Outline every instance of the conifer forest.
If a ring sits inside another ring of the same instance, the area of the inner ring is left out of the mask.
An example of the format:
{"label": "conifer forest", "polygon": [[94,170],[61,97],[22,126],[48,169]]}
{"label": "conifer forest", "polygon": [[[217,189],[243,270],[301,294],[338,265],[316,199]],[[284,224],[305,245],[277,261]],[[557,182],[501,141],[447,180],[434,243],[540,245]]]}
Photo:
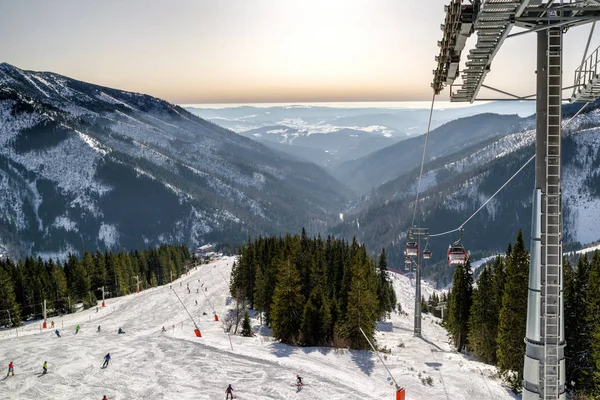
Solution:
{"label": "conifer forest", "polygon": [[15,263],[9,259],[1,259],[0,264],[0,326],[18,326],[25,320],[40,318],[42,314],[42,303],[46,301],[48,316],[60,315],[75,312],[78,302],[85,308],[95,306],[98,299],[102,300],[102,287],[106,298],[126,295],[135,292],[139,286],[140,290],[168,283],[173,278],[180,276],[193,261],[187,246],[176,246],[164,245],[157,248],[143,251],[92,253],[85,251],[80,259],[71,253],[64,262],[47,259],[28,257]]}
{"label": "conifer forest", "polygon": [[[458,351],[465,349],[482,361],[497,366],[502,377],[517,393],[521,389],[523,374],[529,274],[529,254],[526,250],[522,232],[518,231],[515,243],[509,245],[504,257],[497,257],[491,265],[486,265],[480,270],[475,288],[473,274],[469,264],[455,269],[452,289],[449,294],[448,308],[444,321],[452,341]],[[564,307],[566,348],[565,349],[567,386],[573,395],[580,399],[591,399],[600,398],[600,306],[600,252],[595,251],[589,260],[584,254],[574,266],[566,259],[564,263]]]}
{"label": "conifer forest", "polygon": [[232,270],[230,287],[231,295],[244,304],[264,315],[263,323],[272,328],[274,337],[284,343],[308,346],[324,346],[347,347],[354,349],[368,349],[369,345],[361,331],[362,330],[372,343],[377,321],[396,309],[396,296],[388,276],[386,256],[383,250],[377,260],[371,259],[364,245],[353,239],[351,243],[330,236],[325,240],[319,238],[309,238],[303,230],[301,235],[278,237],[260,237],[252,242],[249,238],[246,245],[239,250],[239,258]]}

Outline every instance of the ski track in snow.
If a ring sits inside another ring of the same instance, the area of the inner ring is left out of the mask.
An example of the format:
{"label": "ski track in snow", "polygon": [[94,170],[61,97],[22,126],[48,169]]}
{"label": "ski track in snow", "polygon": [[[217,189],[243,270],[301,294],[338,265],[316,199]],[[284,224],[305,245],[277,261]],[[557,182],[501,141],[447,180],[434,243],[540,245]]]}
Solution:
{"label": "ski track in snow", "polygon": [[[99,399],[106,394],[109,399],[223,399],[226,385],[231,383],[239,400],[296,399],[394,399],[394,390],[387,380],[388,374],[372,352],[316,347],[292,347],[274,342],[270,336],[259,335],[249,338],[231,335],[233,350],[220,322],[214,322],[210,302],[219,316],[225,316],[226,310],[232,306],[225,277],[229,276],[233,257],[199,267],[174,282],[172,286],[191,312],[202,332],[203,338],[195,338],[191,321],[168,285],[143,291],[139,294],[106,300],[108,306],[48,320],[48,329],[41,331],[39,322],[15,330],[0,331],[1,363],[15,362],[15,375],[0,381],[0,399]],[[438,318],[425,314],[422,323],[423,339],[413,337],[412,331],[414,299],[414,289],[408,277],[390,272],[400,302],[408,315],[393,314],[391,319],[378,324],[377,342],[379,346],[386,346],[393,351],[384,357],[397,382],[407,390],[407,399],[515,399],[495,376],[496,369],[454,352],[448,343],[446,331],[437,324]],[[299,390],[293,384],[297,373],[303,376],[307,385]],[[107,351],[111,353],[112,361],[107,369],[99,368]],[[422,384],[419,374],[433,377],[433,386]],[[49,375],[39,377],[44,360],[49,364]],[[49,325],[53,319],[63,338],[57,338]],[[424,283],[423,294],[428,297],[435,290]],[[73,334],[78,323],[82,328],[78,335]],[[116,335],[119,327],[125,331],[125,335]],[[206,296],[195,291],[205,289]],[[188,283],[192,294],[186,293]],[[99,324],[102,332],[95,332]],[[168,330],[161,333],[162,325]]]}

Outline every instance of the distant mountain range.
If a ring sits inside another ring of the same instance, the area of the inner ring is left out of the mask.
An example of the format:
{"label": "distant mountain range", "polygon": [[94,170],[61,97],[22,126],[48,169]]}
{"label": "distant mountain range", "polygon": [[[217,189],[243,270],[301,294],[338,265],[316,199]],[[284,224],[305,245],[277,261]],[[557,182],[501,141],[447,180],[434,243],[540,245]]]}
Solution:
{"label": "distant mountain range", "polygon": [[[355,236],[373,252],[386,248],[390,267],[402,266],[406,231],[411,224],[424,137],[408,135],[398,127],[422,122],[423,110],[342,110],[323,107],[262,109],[250,107],[202,111],[216,123],[218,114],[243,121],[244,129],[238,134],[165,101],[150,96],[93,85],[49,72],[26,71],[5,63],[0,65],[0,226],[0,242],[11,256],[65,256],[69,251],[140,248],[165,243],[186,243],[193,246],[208,242],[233,249],[249,236],[283,234],[306,228],[309,234],[332,234],[350,239]],[[435,233],[457,228],[533,154],[534,118],[514,114],[472,113],[476,107],[435,112],[436,127],[430,134],[416,223]],[[563,194],[566,247],[575,242],[587,243],[600,240],[600,112],[596,103],[575,119],[565,132],[563,152],[564,173]],[[521,227],[529,234],[534,170],[532,163],[466,226],[464,244],[477,255],[501,252]],[[455,233],[430,239],[434,257],[424,270],[428,278],[445,284],[453,271],[443,264],[448,243],[459,238]],[[565,115],[572,115],[577,106],[564,106]],[[439,123],[452,114],[452,121]]]}
{"label": "distant mountain range", "polygon": [[[406,139],[423,134],[427,129],[429,110],[421,108],[390,108],[332,107],[304,105],[292,106],[207,108],[187,107],[189,111],[201,117],[283,152],[328,168],[331,172],[340,164],[361,158],[368,154]],[[483,113],[511,114],[525,117],[535,112],[534,105],[530,102],[509,101],[483,104],[471,107],[436,109],[432,123],[432,129],[456,119]]]}
{"label": "distant mountain range", "polygon": [[337,218],[351,192],[317,166],[303,161],[295,161],[260,144],[200,118],[175,105],[147,95],[122,91],[90,84],[52,73],[28,71],[3,63],[0,67],[0,192],[3,200],[0,204],[0,243],[6,244],[13,255],[32,254],[46,256],[61,255],[84,248],[140,248],[160,243],[181,242],[196,245],[206,241],[240,243],[248,234],[296,232],[303,226],[323,230]]}

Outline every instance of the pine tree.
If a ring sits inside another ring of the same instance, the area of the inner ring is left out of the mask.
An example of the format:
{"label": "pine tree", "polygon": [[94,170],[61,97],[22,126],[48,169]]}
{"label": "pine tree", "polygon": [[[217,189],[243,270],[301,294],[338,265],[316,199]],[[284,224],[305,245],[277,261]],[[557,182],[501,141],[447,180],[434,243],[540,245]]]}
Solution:
{"label": "pine tree", "polygon": [[523,363],[525,351],[525,345],[524,341],[526,326],[529,273],[529,255],[526,251],[521,230],[519,230],[514,247],[511,250],[506,262],[506,280],[499,320],[497,357],[500,372],[515,392],[520,389],[523,377]]}
{"label": "pine tree", "polygon": [[469,260],[465,265],[457,266],[455,270],[453,281],[453,286],[449,296],[448,309],[448,317],[447,324],[449,333],[458,352],[462,352],[468,341],[468,325],[469,313],[472,301],[472,293],[473,279]]}
{"label": "pine tree", "polygon": [[378,270],[377,293],[379,301],[379,314],[380,318],[385,317],[386,313],[391,313],[395,308],[395,293],[388,276],[387,260],[385,252],[385,249],[382,249],[380,255],[378,263]]}
{"label": "pine tree", "polygon": [[155,272],[152,272],[150,281],[150,285],[153,287],[157,287],[158,285],[158,280]]}
{"label": "pine tree", "polygon": [[574,342],[579,335],[580,321],[578,317],[578,312],[577,307],[582,307],[583,305],[578,303],[578,293],[576,274],[571,265],[563,260],[563,290],[564,312],[564,321],[565,339],[567,343],[565,350],[566,376],[566,384],[573,390],[572,382],[576,382],[578,374],[577,369],[579,368],[576,356],[578,343]]}
{"label": "pine tree", "polygon": [[265,279],[263,275],[263,268],[259,265],[256,269],[256,273],[254,291],[255,310],[259,312],[260,316],[260,323],[262,327],[262,313],[265,309],[267,300],[266,295]]}
{"label": "pine tree", "polygon": [[242,326],[241,335],[245,337],[249,337],[253,336],[253,335],[250,318],[248,312],[246,312],[244,316],[244,318]]}
{"label": "pine tree", "polygon": [[360,327],[372,343],[375,340],[373,336],[378,315],[379,306],[377,295],[377,287],[375,271],[370,262],[366,258],[366,253],[364,247],[355,253],[352,269],[352,278],[347,298],[347,309],[342,328],[344,337],[349,340],[350,348],[355,349],[369,349],[370,347],[360,330]]}
{"label": "pine tree", "polygon": [[301,328],[304,344],[308,346],[316,346],[328,344],[331,338],[331,315],[324,292],[319,284],[311,293],[304,309],[302,324]]}
{"label": "pine tree", "polygon": [[19,326],[21,323],[20,309],[16,299],[10,275],[4,268],[0,268],[0,325],[13,326]]}
{"label": "pine tree", "polygon": [[289,260],[280,262],[278,274],[278,280],[273,297],[273,303],[271,309],[271,323],[274,336],[279,339],[284,343],[291,344],[295,343],[301,325],[305,299],[301,292],[300,278],[298,272],[293,263]]}
{"label": "pine tree", "polygon": [[581,329],[582,335],[582,346],[589,348],[589,351],[582,354],[580,359],[581,377],[576,387],[588,393],[600,394],[600,344],[597,339],[600,339],[600,252],[595,251],[592,260],[590,268],[586,300],[586,314],[582,321],[584,325]]}
{"label": "pine tree", "polygon": [[489,296],[493,291],[493,285],[492,268],[486,265],[482,271],[477,282],[477,288],[473,293],[473,300],[470,311],[468,340],[471,351],[482,361],[486,363],[494,363],[496,359],[497,315],[498,310],[496,309],[493,296]]}
{"label": "pine tree", "polygon": [[428,314],[430,311],[428,303],[425,299],[424,295],[422,295],[421,298],[421,305],[420,303],[421,309],[421,313],[424,314]]}
{"label": "pine tree", "polygon": [[[589,292],[591,272],[594,259],[591,264],[585,255],[579,259],[576,271],[565,271],[565,276],[574,274],[569,281],[565,277],[564,290],[565,324],[565,333],[567,344],[565,355],[567,366],[567,374],[572,374],[566,382],[575,382],[575,388],[585,391],[591,391],[593,363],[591,353],[593,332],[596,321],[588,317],[588,306],[590,312],[594,312],[594,304],[597,304],[597,296]],[[595,271],[591,284],[598,288],[596,280],[600,271]]]}

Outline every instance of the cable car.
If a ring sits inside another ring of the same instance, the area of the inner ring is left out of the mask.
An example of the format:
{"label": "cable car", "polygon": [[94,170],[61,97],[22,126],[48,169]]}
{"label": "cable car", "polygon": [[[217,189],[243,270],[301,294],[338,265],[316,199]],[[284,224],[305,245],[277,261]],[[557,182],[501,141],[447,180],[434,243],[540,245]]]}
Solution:
{"label": "cable car", "polygon": [[409,242],[406,244],[405,253],[405,257],[414,257],[418,256],[418,246],[416,242]]}
{"label": "cable car", "polygon": [[425,249],[422,254],[424,260],[425,259],[431,259],[431,255],[432,255],[431,251],[427,249]]}
{"label": "cable car", "polygon": [[448,251],[448,266],[461,266],[466,264],[468,257],[467,253],[464,247],[460,244],[454,244],[449,246]]}

